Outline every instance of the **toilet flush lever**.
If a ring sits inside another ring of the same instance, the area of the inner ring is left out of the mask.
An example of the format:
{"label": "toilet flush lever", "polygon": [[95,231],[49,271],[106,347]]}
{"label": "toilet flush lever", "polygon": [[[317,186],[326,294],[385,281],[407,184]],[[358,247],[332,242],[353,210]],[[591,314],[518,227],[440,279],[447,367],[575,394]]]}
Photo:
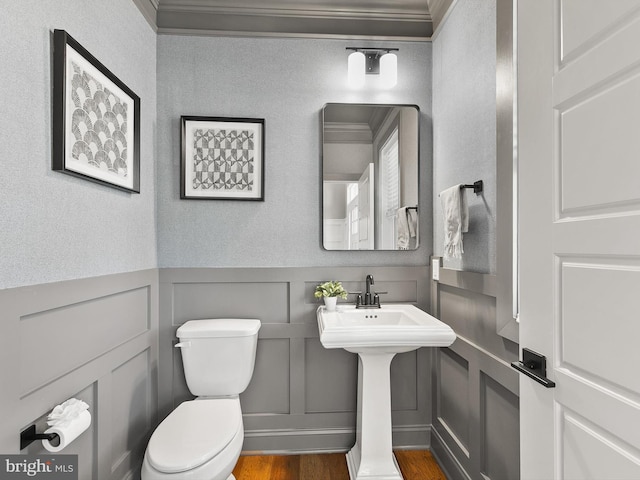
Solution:
{"label": "toilet flush lever", "polygon": [[181,342],[174,345],[175,348],[187,348],[191,346],[191,342],[189,341],[185,341],[187,342]]}

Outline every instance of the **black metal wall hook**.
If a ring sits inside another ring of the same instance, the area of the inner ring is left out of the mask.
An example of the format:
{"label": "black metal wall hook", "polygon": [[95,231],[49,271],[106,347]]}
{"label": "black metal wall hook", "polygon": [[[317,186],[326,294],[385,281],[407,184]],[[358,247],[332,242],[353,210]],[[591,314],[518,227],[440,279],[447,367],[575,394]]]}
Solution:
{"label": "black metal wall hook", "polygon": [[26,429],[21,432],[20,437],[20,450],[24,449],[29,445],[36,440],[47,440],[52,441],[59,437],[57,433],[44,433],[40,434],[36,433],[36,428],[35,424],[30,426]]}
{"label": "black metal wall hook", "polygon": [[484,181],[481,180],[477,181],[472,184],[465,184],[460,186],[461,189],[473,189],[474,194],[480,194],[483,190],[483,182]]}

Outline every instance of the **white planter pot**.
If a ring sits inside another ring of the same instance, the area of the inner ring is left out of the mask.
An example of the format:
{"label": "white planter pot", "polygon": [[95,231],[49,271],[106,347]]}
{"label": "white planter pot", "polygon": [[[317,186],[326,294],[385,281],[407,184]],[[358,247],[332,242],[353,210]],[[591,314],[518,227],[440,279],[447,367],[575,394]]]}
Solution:
{"label": "white planter pot", "polygon": [[329,311],[334,311],[336,308],[337,301],[337,297],[323,297],[326,310]]}

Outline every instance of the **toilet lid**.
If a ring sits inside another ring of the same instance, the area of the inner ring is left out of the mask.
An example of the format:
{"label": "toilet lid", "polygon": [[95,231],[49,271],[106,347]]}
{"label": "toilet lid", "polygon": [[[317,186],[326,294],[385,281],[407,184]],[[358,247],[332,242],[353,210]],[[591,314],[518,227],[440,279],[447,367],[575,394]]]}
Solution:
{"label": "toilet lid", "polygon": [[147,457],[151,466],[162,472],[169,473],[175,473],[193,469],[205,463],[224,449],[232,440],[241,426],[242,421],[239,398],[224,398],[222,399],[199,399],[183,402],[160,424],[153,434],[149,442],[147,450]]}

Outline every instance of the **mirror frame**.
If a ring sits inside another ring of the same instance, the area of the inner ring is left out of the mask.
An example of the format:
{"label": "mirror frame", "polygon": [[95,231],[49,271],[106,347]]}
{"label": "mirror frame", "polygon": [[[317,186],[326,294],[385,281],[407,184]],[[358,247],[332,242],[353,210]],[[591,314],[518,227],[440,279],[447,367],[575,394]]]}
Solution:
{"label": "mirror frame", "polygon": [[[420,108],[417,104],[373,103],[328,102],[324,104],[320,112],[320,188],[320,244],[323,250],[331,252],[410,252],[418,250],[420,246],[420,201],[421,187],[420,183],[421,165],[421,114]],[[417,162],[416,166],[417,212],[418,224],[417,243],[415,247],[407,250],[393,249],[380,249],[374,248],[366,250],[327,249],[324,244],[324,178],[325,152],[325,111],[327,107],[332,105],[352,106],[361,107],[382,107],[399,108],[408,107],[415,109],[417,117],[416,127],[417,131],[416,140],[417,143],[416,148]]]}

